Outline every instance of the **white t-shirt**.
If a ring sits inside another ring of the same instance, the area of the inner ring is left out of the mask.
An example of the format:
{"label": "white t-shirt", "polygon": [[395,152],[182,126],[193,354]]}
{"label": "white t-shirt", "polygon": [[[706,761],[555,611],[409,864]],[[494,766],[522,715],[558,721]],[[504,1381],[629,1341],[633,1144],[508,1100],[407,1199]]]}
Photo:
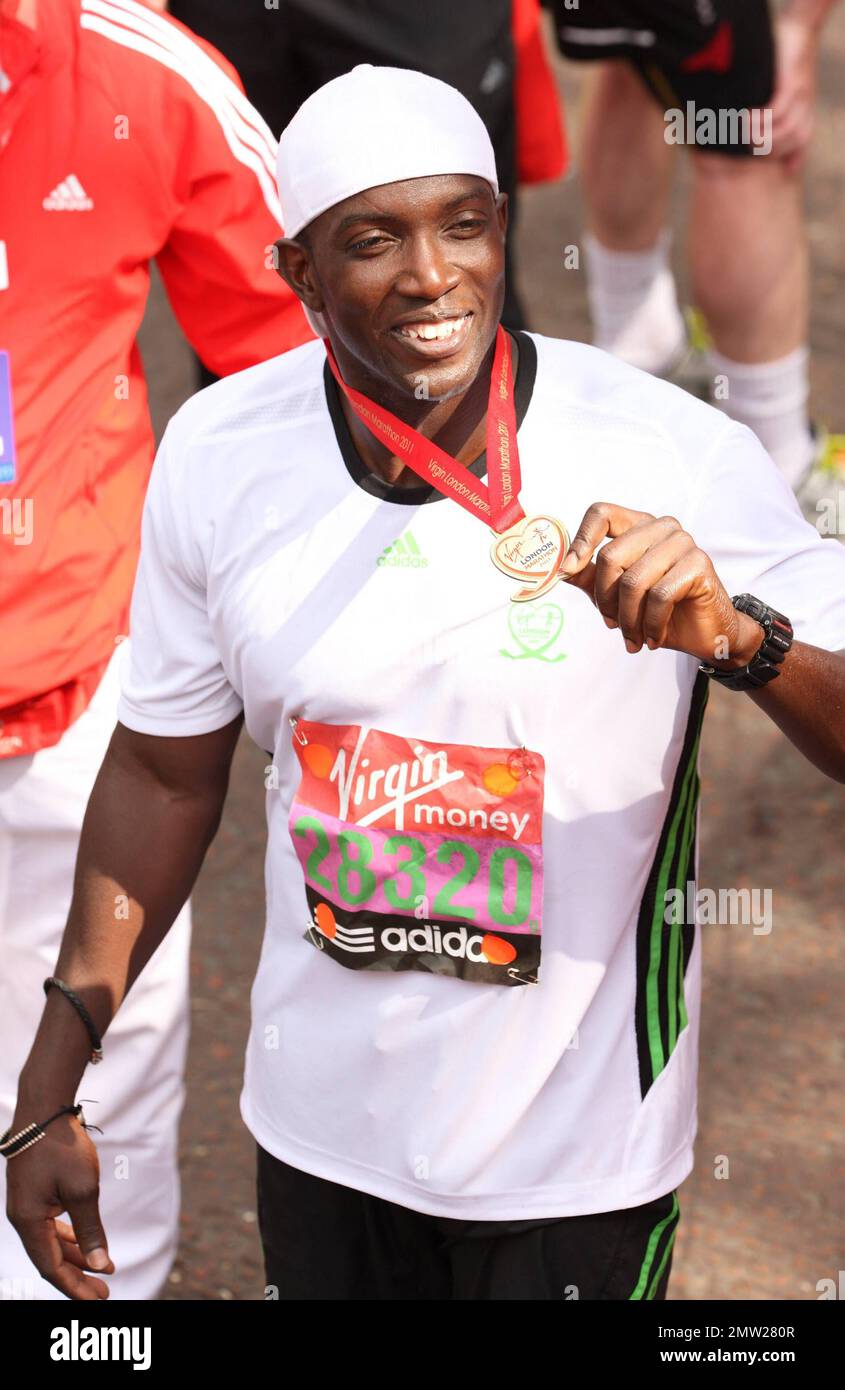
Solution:
{"label": "white t-shirt", "polygon": [[[663,919],[667,893],[697,878],[698,738],[708,684],[693,657],[668,651],[630,653],[583,592],[563,583],[533,604],[511,603],[512,583],[489,562],[490,531],[447,497],[388,488],[357,460],[317,341],[222,381],[192,397],[173,417],[156,459],[146,509],[119,720],[140,733],[189,737],[221,728],[243,709],[249,734],[273,759],[267,774],[267,924],[255,985],[241,1109],[246,1124],[264,1149],[298,1168],[424,1212],[489,1220],[588,1213],[642,1204],[676,1187],[692,1169],[700,989],[700,925]],[[594,500],[676,517],[708,554],[729,593],[752,592],[792,619],[797,638],[834,651],[845,647],[845,548],[816,534],[754,435],[681,391],[581,344],[521,334],[516,396],[525,511],[558,515],[572,535]]]}

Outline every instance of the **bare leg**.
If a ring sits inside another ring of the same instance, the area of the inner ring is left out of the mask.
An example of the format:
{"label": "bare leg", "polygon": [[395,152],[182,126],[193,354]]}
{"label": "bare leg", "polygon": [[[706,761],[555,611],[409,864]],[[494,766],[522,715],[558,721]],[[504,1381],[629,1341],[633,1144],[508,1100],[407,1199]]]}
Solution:
{"label": "bare leg", "polygon": [[[808,376],[808,249],[803,222],[801,178],[777,159],[766,157],[735,158],[709,152],[693,152],[693,200],[690,217],[689,248],[694,298],[708,322],[715,344],[713,363],[717,402],[734,418],[754,429],[791,485],[798,486],[813,458],[814,448],[807,419]],[[663,112],[627,64],[614,61],[600,66],[588,88],[583,122],[581,175],[587,207],[586,264],[595,342],[634,364],[656,372],[670,370],[686,337],[668,259],[668,220],[674,150],[664,139]]]}
{"label": "bare leg", "polygon": [[814,446],[807,418],[809,387],[808,316],[808,247],[804,224],[801,175],[788,170],[780,159],[765,157],[738,159],[714,154],[694,153],[694,186],[689,245],[695,301],[706,316],[715,344],[713,359],[717,401],[730,415],[755,431],[792,487],[798,487],[813,459]]}
{"label": "bare leg", "polygon": [[663,138],[665,127],[660,109],[626,62],[601,63],[589,82],[582,119],[581,178],[587,210],[586,257],[588,295],[595,343],[637,366],[655,372],[667,371],[683,352],[686,336],[669,261],[670,238],[666,230],[675,152]]}
{"label": "bare leg", "polygon": [[623,61],[600,63],[589,81],[582,116],[581,157],[580,176],[587,206],[587,226],[607,249],[629,252],[651,250],[666,225],[674,163],[674,150],[663,138],[665,127],[661,111],[629,64]]}
{"label": "bare leg", "polygon": [[787,172],[781,160],[764,157],[735,158],[714,154],[694,153],[694,189],[690,221],[689,250],[695,303],[702,309],[719,352],[741,363],[762,363],[784,357],[806,342],[808,327],[808,253],[803,218],[801,177]]}

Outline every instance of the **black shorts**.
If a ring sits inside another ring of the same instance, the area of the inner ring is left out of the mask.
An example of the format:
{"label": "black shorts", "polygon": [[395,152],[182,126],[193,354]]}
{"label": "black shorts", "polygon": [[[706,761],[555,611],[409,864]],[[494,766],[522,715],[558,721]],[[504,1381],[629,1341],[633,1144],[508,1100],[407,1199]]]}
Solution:
{"label": "black shorts", "polygon": [[266,1265],[266,1299],[315,1301],[322,1300],[660,1300],[666,1296],[679,1213],[677,1197],[673,1192],[639,1207],[584,1216],[513,1221],[469,1221],[430,1216],[308,1174],[287,1165],[258,1146],[258,1218]]}
{"label": "black shorts", "polygon": [[[751,111],[768,106],[774,90],[775,72],[774,38],[768,0],[581,0],[575,9],[564,0],[553,0],[559,47],[566,57],[577,60],[623,58],[632,64],[662,108],[686,110],[690,102],[700,111]],[[750,139],[738,121],[714,121],[707,139],[697,142],[697,149],[741,156],[750,154],[754,144],[763,144],[762,133]]]}

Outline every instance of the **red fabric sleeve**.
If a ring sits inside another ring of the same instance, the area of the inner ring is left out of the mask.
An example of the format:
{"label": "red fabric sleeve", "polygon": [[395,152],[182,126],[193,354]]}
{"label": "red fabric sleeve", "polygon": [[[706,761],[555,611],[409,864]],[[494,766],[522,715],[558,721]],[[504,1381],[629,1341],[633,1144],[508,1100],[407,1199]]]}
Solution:
{"label": "red fabric sleeve", "polygon": [[561,176],[568,166],[568,152],[562,106],[544,44],[539,0],[513,0],[512,29],[516,58],[515,103],[517,142],[517,176],[519,182],[529,184],[553,180]]}
{"label": "red fabric sleeve", "polygon": [[216,375],[226,375],[278,354],[313,338],[297,299],[272,268],[273,243],[282,233],[275,183],[276,141],[258,112],[248,103],[234,68],[210,45],[191,36],[226,75],[211,90],[205,83],[200,94],[189,84],[182,84],[185,124],[175,174],[179,207],[165,245],[156,256],[176,318],[203,362]]}

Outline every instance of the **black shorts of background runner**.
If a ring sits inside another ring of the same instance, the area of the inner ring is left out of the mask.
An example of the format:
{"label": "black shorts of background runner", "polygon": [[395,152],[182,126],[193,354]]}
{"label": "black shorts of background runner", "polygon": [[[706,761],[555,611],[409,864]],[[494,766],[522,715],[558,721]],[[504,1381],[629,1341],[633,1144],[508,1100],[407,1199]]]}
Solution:
{"label": "black shorts of background runner", "polygon": [[[576,9],[562,0],[552,0],[560,50],[573,60],[628,59],[663,109],[686,109],[689,102],[706,111],[738,111],[766,107],[774,91],[775,55],[771,16],[767,0],[582,0]],[[741,156],[753,153],[748,139],[698,144],[699,151]]]}
{"label": "black shorts of background runner", "polygon": [[258,1224],[264,1249],[268,1299],[311,1301],[451,1300],[665,1300],[679,1215],[677,1196],[672,1192],[640,1207],[591,1215],[517,1221],[472,1221],[434,1217],[299,1171],[258,1147]]}
{"label": "black shorts of background runner", "polygon": [[[217,47],[236,66],[248,95],[277,138],[303,101],[320,86],[362,62],[415,69],[447,82],[463,93],[484,120],[494,147],[499,185],[509,196],[511,234],[516,219],[516,148],[514,94],[515,59],[511,23],[511,0],[370,0],[279,0],[278,8],[235,5],[229,0],[171,0],[169,12]],[[520,328],[526,324],[514,283],[511,239],[506,247],[506,299],[502,320],[507,327]]]}

